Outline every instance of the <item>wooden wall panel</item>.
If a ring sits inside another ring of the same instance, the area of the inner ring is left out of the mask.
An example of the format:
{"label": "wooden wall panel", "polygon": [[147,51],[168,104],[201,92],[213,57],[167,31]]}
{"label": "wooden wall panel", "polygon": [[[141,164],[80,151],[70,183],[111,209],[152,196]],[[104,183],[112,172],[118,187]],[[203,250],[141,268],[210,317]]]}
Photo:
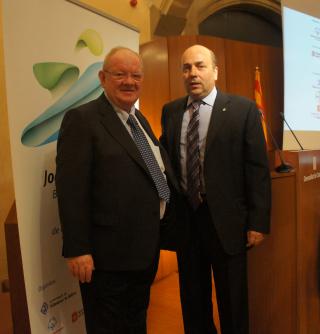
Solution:
{"label": "wooden wall panel", "polygon": [[283,122],[279,113],[284,111],[284,83],[283,60],[283,49],[281,48],[262,46],[260,49],[259,54],[261,61],[261,75],[262,87],[265,100],[266,115],[274,136],[279,146],[282,148]]}
{"label": "wooden wall panel", "polygon": [[163,37],[152,42],[144,44],[140,48],[140,53],[143,60],[144,68],[144,79],[140,101],[140,107],[142,112],[147,118],[150,123],[152,128],[158,137],[161,133],[161,112],[163,104],[170,100],[169,74],[168,63],[168,55],[167,40]]}
{"label": "wooden wall panel", "polygon": [[[161,133],[161,113],[163,104],[170,100],[169,86],[168,57],[167,40],[164,38],[159,38],[153,42],[145,44],[140,48],[140,53],[143,60],[144,68],[144,79],[142,93],[140,99],[140,108],[142,112],[147,118],[157,137],[159,137]],[[165,251],[161,251],[160,260],[155,281],[162,279],[177,270],[177,265],[176,254],[173,252]]]}
{"label": "wooden wall panel", "polygon": [[169,70],[170,90],[170,101],[175,99],[186,95],[182,77],[181,61],[181,57],[185,49],[197,43],[197,36],[170,36],[168,39]]}
{"label": "wooden wall panel", "polygon": [[[255,69],[256,65],[260,65],[258,54],[259,46],[252,44],[236,41],[229,40],[225,40],[226,73],[227,77],[226,82],[227,92],[245,96],[251,99],[254,99],[254,81]],[[261,68],[262,72],[264,70]]]}
{"label": "wooden wall panel", "polygon": [[[8,278],[7,259],[5,246],[4,225],[5,220],[14,200],[13,179],[12,173],[10,145],[6,99],[5,81],[4,74],[4,68],[3,35],[2,26],[0,23],[0,101],[0,141],[1,145],[0,152],[0,221],[0,285],[2,280]],[[0,17],[2,17],[2,5],[0,1]]]}
{"label": "wooden wall panel", "polygon": [[1,324],[0,326],[1,330],[1,334],[13,334],[14,332],[12,319],[11,308],[11,304],[9,291],[4,293],[0,292],[0,304]]}
{"label": "wooden wall panel", "polygon": [[199,35],[198,37],[197,35],[198,44],[202,45],[212,50],[215,54],[217,58],[218,74],[218,79],[216,84],[218,89],[221,89],[222,91],[226,91],[226,83],[225,62],[225,46],[224,39],[210,36],[203,36]]}
{"label": "wooden wall panel", "polygon": [[14,334],[31,334],[28,308],[26,294],[23,270],[20,244],[18,226],[16,208],[15,203],[14,203],[5,222],[5,231],[8,260],[8,265],[10,284],[10,290],[12,314],[14,329]]}
{"label": "wooden wall panel", "polygon": [[[282,122],[279,113],[283,111],[283,66],[282,49],[273,47],[225,39],[226,75],[226,84],[227,92],[245,96],[254,100],[254,89],[255,69],[257,65],[260,69],[261,75],[261,82],[265,105],[265,112],[267,120],[272,130],[272,132],[278,144],[282,147]],[[273,148],[272,144],[269,148]]]}

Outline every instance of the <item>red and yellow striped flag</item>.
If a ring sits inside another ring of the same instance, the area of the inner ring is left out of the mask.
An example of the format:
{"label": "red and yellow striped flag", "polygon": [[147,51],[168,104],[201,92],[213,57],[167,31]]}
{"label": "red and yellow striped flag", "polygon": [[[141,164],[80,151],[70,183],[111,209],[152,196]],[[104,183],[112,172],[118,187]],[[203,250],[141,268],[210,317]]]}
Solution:
{"label": "red and yellow striped flag", "polygon": [[260,110],[261,114],[261,120],[265,138],[265,140],[268,148],[268,136],[266,122],[266,118],[264,106],[262,91],[261,84],[260,76],[260,72],[259,67],[256,67],[255,72],[255,82],[254,89],[255,101],[259,110]]}

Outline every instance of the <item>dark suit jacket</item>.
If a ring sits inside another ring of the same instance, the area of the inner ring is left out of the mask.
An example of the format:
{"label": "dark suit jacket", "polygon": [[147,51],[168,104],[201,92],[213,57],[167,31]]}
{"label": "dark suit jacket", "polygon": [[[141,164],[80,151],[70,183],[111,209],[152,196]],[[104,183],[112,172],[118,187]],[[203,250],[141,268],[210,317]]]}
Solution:
{"label": "dark suit jacket", "polygon": [[[145,269],[152,261],[159,248],[159,230],[160,226],[159,211],[159,197],[151,176],[131,136],[104,95],[103,93],[99,98],[75,109],[68,111],[63,120],[60,131],[57,147],[57,157],[56,184],[58,197],[59,211],[63,234],[63,254],[66,258],[87,254],[92,254],[94,259],[95,267],[104,270],[134,270]],[[155,144],[159,144],[152,131],[147,121],[137,109],[136,114],[140,122]],[[175,183],[168,160],[160,147],[165,166],[167,179],[171,185]]]}
{"label": "dark suit jacket", "polygon": [[[209,126],[207,135],[204,162],[204,174],[208,206],[219,237],[226,252],[233,255],[244,250],[246,243],[246,231],[251,230],[269,233],[270,211],[270,176],[264,138],[260,120],[260,115],[254,102],[242,97],[225,94],[218,91]],[[167,151],[177,176],[180,176],[180,139],[182,119],[187,103],[187,96],[167,104],[163,107],[162,120],[162,128],[163,132],[160,140]]]}

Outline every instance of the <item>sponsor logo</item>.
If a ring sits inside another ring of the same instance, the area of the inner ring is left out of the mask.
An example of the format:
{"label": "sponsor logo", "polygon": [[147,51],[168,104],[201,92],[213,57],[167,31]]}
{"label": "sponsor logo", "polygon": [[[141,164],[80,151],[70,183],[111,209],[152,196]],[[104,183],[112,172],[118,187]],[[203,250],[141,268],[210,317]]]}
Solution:
{"label": "sponsor logo", "polygon": [[78,311],[77,313],[76,311],[72,313],[72,322],[76,322],[78,319]]}
{"label": "sponsor logo", "polygon": [[48,323],[48,328],[52,334],[56,334],[62,331],[64,327],[59,324],[59,322],[56,317],[52,317],[52,319],[51,317]]}
{"label": "sponsor logo", "polygon": [[72,321],[73,323],[77,321],[78,319],[84,315],[84,311],[85,310],[81,309],[77,311],[74,311],[71,316]]}
{"label": "sponsor logo", "polygon": [[45,302],[44,302],[41,307],[41,310],[40,310],[42,314],[46,315],[48,312],[49,307],[47,303]]}
{"label": "sponsor logo", "polygon": [[52,331],[55,329],[58,323],[57,319],[54,317],[50,318],[50,319],[48,323],[48,329]]}

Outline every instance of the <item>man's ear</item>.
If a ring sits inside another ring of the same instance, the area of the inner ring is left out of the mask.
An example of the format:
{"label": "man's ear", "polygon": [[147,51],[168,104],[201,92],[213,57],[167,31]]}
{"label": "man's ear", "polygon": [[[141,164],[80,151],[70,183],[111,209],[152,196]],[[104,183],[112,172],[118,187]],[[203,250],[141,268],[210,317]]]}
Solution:
{"label": "man's ear", "polygon": [[213,70],[214,72],[214,80],[216,81],[218,78],[218,68],[216,65]]}
{"label": "man's ear", "polygon": [[103,85],[105,80],[105,74],[103,70],[100,70],[98,74],[101,85]]}

